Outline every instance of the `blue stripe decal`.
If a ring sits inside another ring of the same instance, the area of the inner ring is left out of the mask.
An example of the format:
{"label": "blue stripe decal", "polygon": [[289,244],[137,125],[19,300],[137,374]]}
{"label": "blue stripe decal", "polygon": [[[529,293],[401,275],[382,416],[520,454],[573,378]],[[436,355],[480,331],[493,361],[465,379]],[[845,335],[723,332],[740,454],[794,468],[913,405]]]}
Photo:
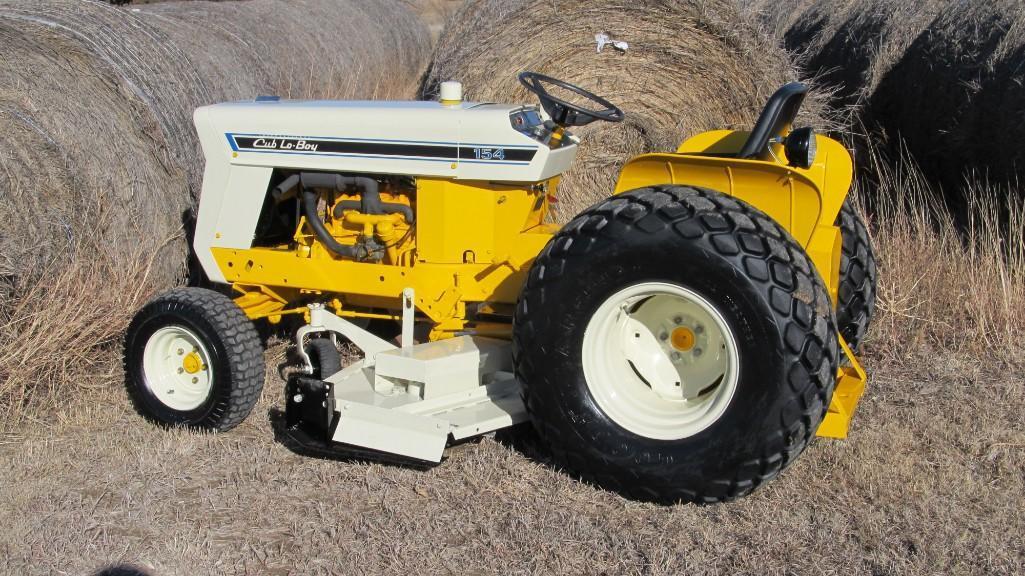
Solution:
{"label": "blue stripe decal", "polygon": [[419,161],[434,162],[442,162],[475,163],[501,165],[529,165],[531,162],[478,160],[433,158],[421,157],[384,155],[355,154],[306,152],[264,150],[246,150],[242,152],[249,153],[278,154],[341,157],[381,159],[393,159]]}
{"label": "blue stripe decal", "polygon": [[318,139],[310,137],[259,135],[246,135],[234,133],[224,133],[232,149],[236,152],[348,157],[381,158],[393,158],[424,161],[484,163],[514,165],[530,165],[540,147],[527,147],[516,145],[509,147],[498,145],[483,146],[464,144],[425,143],[418,141],[355,139],[332,138]]}
{"label": "blue stripe decal", "polygon": [[439,141],[400,140],[390,139],[376,139],[349,137],[303,136],[299,136],[283,134],[248,133],[225,133],[232,137],[237,136],[254,137],[277,138],[285,138],[291,140],[327,140],[361,142],[381,142],[386,143],[409,144],[441,145],[454,146],[456,145],[478,147],[530,149],[535,150],[539,147],[533,145],[513,144],[492,144],[461,142]]}

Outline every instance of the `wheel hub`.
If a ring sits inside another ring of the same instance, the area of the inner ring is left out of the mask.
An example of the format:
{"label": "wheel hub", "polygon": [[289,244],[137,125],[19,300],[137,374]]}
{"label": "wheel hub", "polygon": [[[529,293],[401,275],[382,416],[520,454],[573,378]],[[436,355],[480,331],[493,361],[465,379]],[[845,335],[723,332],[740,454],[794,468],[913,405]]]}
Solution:
{"label": "wheel hub", "polygon": [[143,367],[144,383],[155,398],[170,408],[181,411],[193,410],[202,405],[210,396],[213,385],[213,375],[209,369],[210,356],[205,345],[195,333],[185,327],[174,325],[161,328],[152,334],[147,341],[143,354]]}
{"label": "wheel hub", "polygon": [[674,284],[651,282],[627,288],[612,296],[595,312],[585,332],[583,351],[584,372],[587,385],[601,408],[616,422],[635,433],[657,439],[676,439],[695,434],[717,420],[731,400],[739,378],[738,357],[736,341],[724,318],[708,300],[693,291]]}
{"label": "wheel hub", "polygon": [[199,355],[196,350],[194,350],[185,356],[182,365],[183,368],[186,373],[193,374],[199,372],[203,365]]}
{"label": "wheel hub", "polygon": [[693,349],[695,341],[695,335],[693,331],[686,327],[678,327],[672,332],[670,340],[672,345],[677,351],[686,352]]}

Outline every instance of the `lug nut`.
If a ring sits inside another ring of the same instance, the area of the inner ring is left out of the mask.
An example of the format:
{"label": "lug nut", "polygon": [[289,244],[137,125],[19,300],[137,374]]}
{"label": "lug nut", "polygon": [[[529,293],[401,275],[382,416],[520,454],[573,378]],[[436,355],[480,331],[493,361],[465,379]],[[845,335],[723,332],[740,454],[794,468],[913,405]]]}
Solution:
{"label": "lug nut", "polygon": [[694,328],[694,332],[697,334],[700,334],[704,332],[704,328],[702,325],[698,325]]}
{"label": "lug nut", "polygon": [[184,372],[184,369],[182,367],[178,367],[180,368],[177,368],[177,373],[180,374]]}
{"label": "lug nut", "polygon": [[701,355],[702,353],[702,349],[698,348],[695,348],[693,351],[694,356],[696,357]]}
{"label": "lug nut", "polygon": [[683,320],[681,316],[677,316],[673,318],[673,322],[678,325],[682,324],[683,322]]}
{"label": "lug nut", "polygon": [[669,336],[670,335],[666,332],[663,332],[659,335],[659,339],[663,341],[664,341],[668,340]]}
{"label": "lug nut", "polygon": [[301,403],[303,400],[303,395],[301,394],[298,394],[294,395],[293,400],[296,403]]}
{"label": "lug nut", "polygon": [[680,361],[682,357],[680,353],[678,352],[673,352],[671,355],[671,359],[675,362],[676,362]]}
{"label": "lug nut", "polygon": [[181,348],[177,349],[177,355],[182,355],[184,354],[184,350]]}
{"label": "lug nut", "polygon": [[198,377],[193,377],[192,379],[192,383],[194,384],[198,383],[199,380]]}

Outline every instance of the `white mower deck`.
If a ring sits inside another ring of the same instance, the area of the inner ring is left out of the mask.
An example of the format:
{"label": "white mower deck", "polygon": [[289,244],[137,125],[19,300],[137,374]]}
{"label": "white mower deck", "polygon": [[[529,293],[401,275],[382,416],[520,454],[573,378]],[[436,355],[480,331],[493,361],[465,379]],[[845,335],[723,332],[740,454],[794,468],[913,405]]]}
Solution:
{"label": "white mower deck", "polygon": [[297,332],[298,348],[310,371],[312,367],[302,350],[303,336],[311,333],[328,332],[343,335],[363,351],[365,358],[325,377],[338,419],[330,438],[334,442],[439,463],[449,438],[459,440],[504,428],[528,420],[520,395],[520,387],[512,372],[510,342],[475,336],[466,336],[414,345],[411,336],[411,312],[407,314],[401,346],[396,346],[314,304],[311,308],[311,322]]}

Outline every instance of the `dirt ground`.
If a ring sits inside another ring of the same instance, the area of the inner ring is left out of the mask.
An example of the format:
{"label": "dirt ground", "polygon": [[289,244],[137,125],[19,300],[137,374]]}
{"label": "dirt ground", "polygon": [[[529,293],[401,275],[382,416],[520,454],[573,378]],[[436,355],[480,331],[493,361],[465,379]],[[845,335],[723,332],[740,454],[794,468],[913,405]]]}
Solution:
{"label": "dirt ground", "polygon": [[273,368],[284,356],[282,345],[268,352],[269,375],[265,395],[251,417],[235,431],[218,435],[159,429],[139,419],[117,387],[71,399],[60,412],[0,437],[0,571],[12,574],[96,574],[106,567],[132,567],[145,574],[845,574],[1012,574],[1025,570],[1025,425],[1022,375],[966,359],[942,357],[922,361],[915,372],[881,364],[869,353],[870,385],[848,441],[817,440],[781,478],[740,502],[706,507],[641,505],[583,484],[552,467],[525,431],[452,448],[445,463],[426,471],[379,464],[313,458],[296,454],[274,436],[273,415],[281,405],[282,383]]}

